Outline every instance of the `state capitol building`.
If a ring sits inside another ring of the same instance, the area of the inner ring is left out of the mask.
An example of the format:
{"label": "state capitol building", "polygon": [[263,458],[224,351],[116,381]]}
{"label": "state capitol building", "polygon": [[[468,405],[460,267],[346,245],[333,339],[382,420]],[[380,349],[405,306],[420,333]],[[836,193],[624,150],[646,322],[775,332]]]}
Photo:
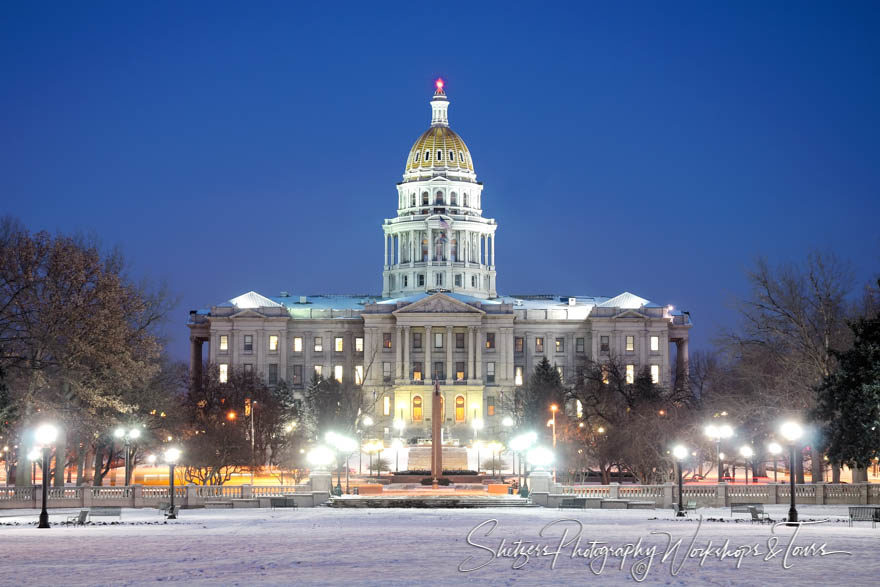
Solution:
{"label": "state capitol building", "polygon": [[[431,126],[417,138],[407,156],[402,181],[397,184],[397,215],[382,222],[383,244],[382,295],[265,296],[252,290],[208,309],[190,312],[191,368],[198,374],[204,359],[218,366],[222,381],[232,369],[255,372],[272,385],[284,380],[300,395],[315,374],[362,386],[373,398],[375,431],[387,438],[394,434],[394,420],[406,427],[406,437],[429,436],[433,417],[442,417],[445,438],[467,439],[476,420],[490,432],[500,429],[505,395],[526,383],[536,364],[545,356],[569,385],[581,366],[615,357],[624,366],[629,380],[646,367],[655,381],[669,387],[676,369],[687,369],[690,316],[627,292],[614,296],[498,295],[494,241],[499,224],[484,215],[483,184],[477,181],[473,158],[463,139],[449,127],[448,100],[440,80],[431,102]],[[438,380],[443,397],[443,414],[431,413],[431,381]],[[675,366],[670,365],[670,344],[676,344]],[[203,357],[203,343],[208,343],[207,357]]]}

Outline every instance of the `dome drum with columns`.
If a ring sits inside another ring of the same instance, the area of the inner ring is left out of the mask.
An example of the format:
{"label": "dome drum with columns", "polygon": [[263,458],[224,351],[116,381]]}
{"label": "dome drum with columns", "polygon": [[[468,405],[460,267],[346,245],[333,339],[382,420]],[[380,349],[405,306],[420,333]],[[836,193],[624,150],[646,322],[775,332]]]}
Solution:
{"label": "dome drum with columns", "polygon": [[481,216],[482,183],[477,182],[470,152],[463,140],[449,127],[448,114],[449,101],[443,89],[442,81],[438,80],[437,89],[431,101],[431,127],[416,140],[408,155],[402,182],[398,184],[398,206],[396,218],[386,220],[383,225],[384,249],[383,297],[396,297],[437,290],[463,293],[478,298],[493,298],[497,296],[495,280],[495,221]]}

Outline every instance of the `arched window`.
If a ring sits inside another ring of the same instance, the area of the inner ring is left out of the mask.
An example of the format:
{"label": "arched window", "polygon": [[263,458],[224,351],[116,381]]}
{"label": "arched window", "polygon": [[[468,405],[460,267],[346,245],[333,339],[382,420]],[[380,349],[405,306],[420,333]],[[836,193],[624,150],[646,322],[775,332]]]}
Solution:
{"label": "arched window", "polygon": [[421,257],[423,262],[427,262],[428,250],[428,241],[427,237],[423,237],[421,243],[422,253]]}
{"label": "arched window", "polygon": [[411,194],[411,207],[415,207],[416,205],[416,196],[413,192],[413,194]]}
{"label": "arched window", "polygon": [[458,395],[455,399],[455,421],[458,423],[465,421],[465,400],[462,395]]}
{"label": "arched window", "polygon": [[429,203],[429,194],[426,190],[422,195],[422,204],[424,205],[428,205]]}
{"label": "arched window", "polygon": [[415,395],[412,400],[412,420],[415,422],[419,422],[423,420],[423,411],[422,400],[421,396]]}
{"label": "arched window", "polygon": [[430,151],[425,151],[425,162],[430,161]]}
{"label": "arched window", "polygon": [[462,151],[459,151],[459,156],[460,162],[464,163],[464,156]]}
{"label": "arched window", "polygon": [[463,205],[464,207],[468,207],[468,194],[465,193],[463,197]]}
{"label": "arched window", "polygon": [[450,203],[453,207],[457,205],[457,196],[455,192],[450,193]]}
{"label": "arched window", "polygon": [[435,195],[435,205],[438,204],[442,204],[444,203],[443,198],[443,192],[438,190]]}
{"label": "arched window", "polygon": [[454,162],[455,160],[455,158],[454,151],[449,151],[448,154],[448,158],[450,162]]}
{"label": "arched window", "polygon": [[415,155],[415,160],[414,158],[415,163],[418,163],[420,159],[420,152],[417,152]]}
{"label": "arched window", "polygon": [[442,151],[438,150],[436,154],[436,160],[438,161],[442,161]]}
{"label": "arched window", "polygon": [[450,246],[451,250],[450,254],[451,256],[451,260],[456,262],[461,260],[458,257],[457,238],[452,238]]}

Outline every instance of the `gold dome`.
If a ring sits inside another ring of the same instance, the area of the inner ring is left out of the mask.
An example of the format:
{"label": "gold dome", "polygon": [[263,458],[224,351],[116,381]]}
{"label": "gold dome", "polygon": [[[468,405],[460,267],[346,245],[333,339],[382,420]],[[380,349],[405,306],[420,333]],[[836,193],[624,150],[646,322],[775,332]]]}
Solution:
{"label": "gold dome", "polygon": [[462,138],[447,126],[435,125],[430,128],[419,137],[411,148],[407,161],[405,172],[446,171],[470,172],[474,173],[473,165],[469,151]]}

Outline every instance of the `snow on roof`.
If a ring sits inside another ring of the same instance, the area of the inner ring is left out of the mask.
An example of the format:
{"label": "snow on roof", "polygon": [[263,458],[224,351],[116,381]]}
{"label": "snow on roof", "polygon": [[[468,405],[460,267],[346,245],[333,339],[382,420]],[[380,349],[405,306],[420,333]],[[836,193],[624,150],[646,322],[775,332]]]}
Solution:
{"label": "snow on roof", "polygon": [[228,303],[240,309],[250,308],[273,307],[280,307],[282,305],[254,291],[250,291],[232,299]]}
{"label": "snow on roof", "polygon": [[627,309],[637,309],[652,303],[648,300],[640,297],[629,292],[624,292],[598,305],[601,307],[609,307]]}

